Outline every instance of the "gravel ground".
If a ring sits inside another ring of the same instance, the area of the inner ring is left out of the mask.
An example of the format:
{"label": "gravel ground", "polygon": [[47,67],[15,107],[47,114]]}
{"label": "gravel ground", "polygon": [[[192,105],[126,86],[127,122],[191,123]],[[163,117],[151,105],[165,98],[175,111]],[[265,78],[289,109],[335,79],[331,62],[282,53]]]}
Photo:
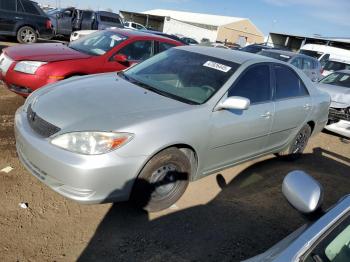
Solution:
{"label": "gravel ground", "polygon": [[[265,250],[296,229],[306,221],[286,203],[281,194],[281,184],[284,176],[289,170],[300,169],[307,171],[325,186],[325,207],[332,205],[342,196],[350,192],[350,145],[335,135],[322,133],[311,140],[305,154],[300,160],[293,162],[286,162],[270,156],[226,170],[220,174],[211,176],[190,184],[188,190],[175,206],[162,212],[150,214],[135,210],[126,204],[112,204],[84,206],[65,199],[49,189],[28,173],[19,162],[16,156],[13,129],[13,117],[17,108],[24,103],[24,99],[11,93],[0,85],[0,170],[8,166],[15,168],[9,173],[0,173],[0,261],[190,261],[236,261],[256,255]],[[22,202],[28,203],[29,209],[23,209],[18,206]],[[223,177],[227,186],[222,185]]]}

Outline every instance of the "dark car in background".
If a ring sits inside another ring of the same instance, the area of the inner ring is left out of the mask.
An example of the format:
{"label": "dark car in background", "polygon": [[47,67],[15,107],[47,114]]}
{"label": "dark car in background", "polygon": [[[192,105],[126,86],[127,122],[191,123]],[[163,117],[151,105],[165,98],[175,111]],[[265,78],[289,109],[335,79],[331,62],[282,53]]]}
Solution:
{"label": "dark car in background", "polygon": [[195,39],[187,37],[182,37],[182,39],[181,37],[182,41],[186,42],[188,45],[197,45],[199,44]]}
{"label": "dark car in background", "polygon": [[253,53],[257,53],[263,50],[268,49],[272,49],[274,48],[263,44],[251,44],[253,45],[249,45],[242,48],[239,50],[246,52]]}
{"label": "dark car in background", "polygon": [[35,43],[39,37],[48,39],[52,37],[52,28],[51,21],[41,8],[39,7],[37,3],[29,0],[0,0],[0,35],[5,36],[11,36],[16,37],[18,42],[23,43]]}
{"label": "dark car in background", "polygon": [[166,37],[176,41],[180,42],[185,45],[189,45],[186,41],[179,37],[175,35],[171,34],[167,34],[159,31],[151,30],[138,30],[142,32],[156,35]]}
{"label": "dark car in background", "polygon": [[47,12],[52,22],[55,33],[55,35],[59,36],[70,36],[72,32],[80,30],[101,30],[113,27],[116,28],[123,28],[124,26],[122,20],[119,15],[111,12],[103,11],[82,10],[72,7],[68,8],[62,9],[57,9]]}
{"label": "dark car in background", "polygon": [[289,63],[301,70],[313,81],[315,82],[321,79],[321,75],[322,69],[320,62],[316,59],[312,57],[305,55],[292,52],[291,51],[277,50],[269,49],[271,50],[263,50],[257,54],[272,58]]}

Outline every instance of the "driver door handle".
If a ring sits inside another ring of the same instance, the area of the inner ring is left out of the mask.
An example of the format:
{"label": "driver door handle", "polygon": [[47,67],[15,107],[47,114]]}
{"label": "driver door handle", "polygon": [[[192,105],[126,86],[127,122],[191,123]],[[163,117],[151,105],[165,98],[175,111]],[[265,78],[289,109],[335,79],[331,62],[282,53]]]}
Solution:
{"label": "driver door handle", "polygon": [[261,115],[261,116],[268,119],[269,118],[273,115],[271,112],[267,112]]}

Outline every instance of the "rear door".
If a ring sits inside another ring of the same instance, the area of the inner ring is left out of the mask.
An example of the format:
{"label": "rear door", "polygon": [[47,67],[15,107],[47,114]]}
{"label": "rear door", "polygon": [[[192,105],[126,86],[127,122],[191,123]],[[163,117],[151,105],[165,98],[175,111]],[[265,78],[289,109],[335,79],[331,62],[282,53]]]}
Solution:
{"label": "rear door", "polygon": [[11,32],[15,33],[15,25],[18,19],[16,11],[17,11],[17,1],[15,0],[1,0],[0,3],[0,32],[2,32],[6,34],[8,34]]}
{"label": "rear door", "polygon": [[274,106],[272,100],[272,91],[271,82],[270,65],[266,63],[249,66],[234,83],[227,93],[227,97],[234,96],[244,97],[250,99],[251,103],[250,107],[246,110],[221,110],[213,112],[211,120],[211,137],[209,145],[208,154],[206,160],[209,172],[254,156],[261,154],[265,149],[269,134],[274,113]]}
{"label": "rear door", "polygon": [[303,82],[295,71],[291,68],[285,65],[279,64],[275,64],[273,67],[273,73],[275,90],[274,95],[275,113],[270,135],[267,146],[271,148],[281,147],[289,142],[299,130],[305,122],[312,109],[312,102],[308,91]]}

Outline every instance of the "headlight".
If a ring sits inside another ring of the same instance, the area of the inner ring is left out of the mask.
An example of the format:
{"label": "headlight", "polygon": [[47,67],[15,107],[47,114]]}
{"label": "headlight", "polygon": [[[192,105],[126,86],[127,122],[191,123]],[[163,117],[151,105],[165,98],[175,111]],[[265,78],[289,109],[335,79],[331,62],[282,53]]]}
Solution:
{"label": "headlight", "polygon": [[43,65],[47,64],[47,62],[31,61],[22,61],[17,63],[14,69],[16,71],[29,74],[35,74],[38,68]]}
{"label": "headlight", "polygon": [[74,133],[69,133],[58,136],[52,139],[51,143],[56,146],[72,152],[88,155],[97,155],[107,153],[118,148],[119,148],[127,143],[133,138],[133,134],[127,133],[100,132],[72,132]]}

